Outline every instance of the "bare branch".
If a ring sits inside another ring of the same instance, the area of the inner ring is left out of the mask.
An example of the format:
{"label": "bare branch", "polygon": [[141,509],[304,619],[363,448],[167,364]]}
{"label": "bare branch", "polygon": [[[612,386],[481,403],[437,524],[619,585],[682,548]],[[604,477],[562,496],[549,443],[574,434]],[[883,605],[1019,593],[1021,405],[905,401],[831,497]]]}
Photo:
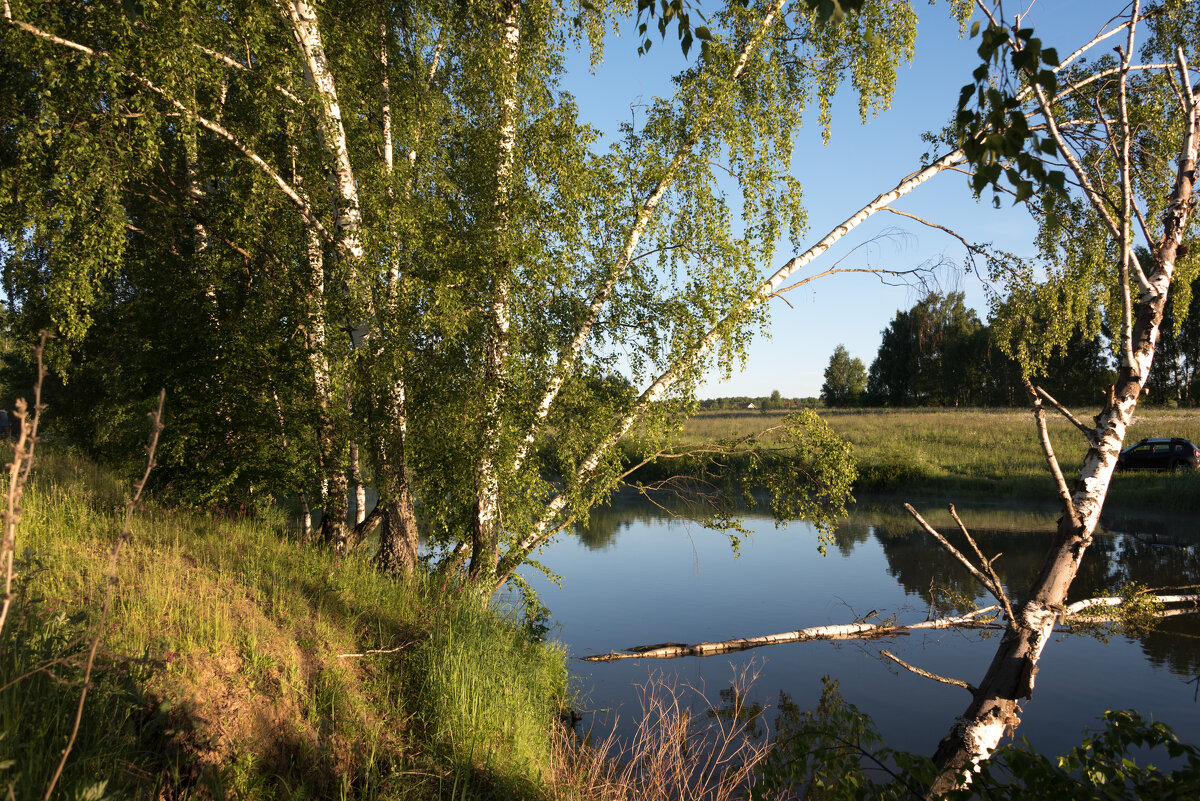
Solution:
{"label": "bare branch", "polygon": [[915,674],[941,683],[964,688],[974,695],[977,690],[974,686],[962,680],[940,676],[909,664],[891,652],[885,649],[881,649],[880,653]]}
{"label": "bare branch", "polygon": [[1024,383],[1030,399],[1041,446],[1066,514],[1069,519],[1076,520],[1077,516],[1073,501],[1053,449],[1049,436],[1043,407],[1041,399],[1031,383],[1026,379]]}
{"label": "bare branch", "polygon": [[389,649],[373,649],[358,653],[352,653],[340,654],[335,658],[358,658],[370,655],[399,653],[407,647],[407,644]]}
{"label": "bare branch", "polygon": [[993,585],[992,580],[978,569],[939,532],[935,529],[909,504],[905,502],[904,507],[910,513],[923,529],[933,537],[953,556],[964,565],[973,576],[982,583],[998,601],[1004,592],[998,587]]}
{"label": "bare branch", "polygon": [[14,416],[20,429],[13,451],[13,459],[9,466],[9,480],[6,509],[3,513],[3,534],[0,540],[0,562],[4,563],[5,577],[5,594],[0,609],[0,632],[2,630],[15,595],[12,585],[17,526],[21,517],[20,503],[33,462],[41,413],[45,407],[41,402],[41,391],[45,374],[43,355],[46,342],[52,336],[43,330],[38,344],[34,349],[37,367],[32,415],[29,411],[23,398],[16,401]]}
{"label": "bare branch", "polygon": [[940,224],[929,221],[915,214],[897,209],[889,205],[882,208],[881,210],[912,219],[917,222],[928,227],[939,230],[958,240],[968,251],[974,254],[979,254],[983,253],[983,248],[970,242],[958,233],[947,227]]}
{"label": "bare branch", "polygon": [[985,557],[958,514],[953,504],[949,504],[948,509],[952,517],[978,557],[983,570],[991,581],[991,588],[995,597],[1002,605],[1005,611],[1008,626],[1016,626],[1016,619],[1011,604],[1003,588],[1002,582],[994,569],[993,564],[1000,554],[998,554],[990,560]]}
{"label": "bare branch", "polygon": [[1035,386],[1034,389],[1044,400],[1052,405],[1061,414],[1078,429],[1083,433],[1090,443],[1094,440],[1096,432],[1077,418],[1045,390],[1039,386]]}

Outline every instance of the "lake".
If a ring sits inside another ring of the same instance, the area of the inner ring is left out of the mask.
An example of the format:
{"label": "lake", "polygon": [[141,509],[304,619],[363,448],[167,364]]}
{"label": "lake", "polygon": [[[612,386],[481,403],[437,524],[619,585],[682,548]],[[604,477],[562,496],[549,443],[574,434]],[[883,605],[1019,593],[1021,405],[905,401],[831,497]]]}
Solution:
{"label": "lake", "polygon": [[[701,689],[713,700],[747,664],[759,673],[750,698],[774,708],[783,690],[804,710],[816,705],[825,675],[838,679],[843,697],[873,718],[887,746],[929,755],[969,700],[967,691],[916,676],[879,655],[884,647],[914,666],[975,684],[983,678],[1000,632],[965,630],[934,631],[879,640],[793,643],[710,657],[589,663],[577,658],[650,643],[711,641],[854,621],[872,612],[910,624],[927,618],[931,583],[973,596],[981,607],[993,602],[957,562],[914,524],[897,501],[862,503],[839,529],[826,557],[818,554],[816,530],[801,521],[777,528],[771,519],[750,515],[737,558],[724,535],[675,518],[636,496],[619,496],[610,507],[596,511],[589,526],[552,544],[535,558],[561,578],[561,587],[529,568],[523,572],[553,616],[550,636],[567,647],[584,717],[581,727],[611,728],[615,713],[618,729],[628,734],[639,710],[637,687],[655,672]],[[1078,744],[1085,729],[1098,728],[1105,709],[1131,708],[1171,726],[1183,741],[1200,745],[1200,614],[1163,620],[1155,630],[1137,637],[1117,635],[1104,642],[1093,636],[1063,632],[1046,647],[1032,700],[1024,703],[1020,732],[1039,752],[1059,754]],[[1193,519],[1105,515],[1068,600],[1109,594],[1127,580],[1157,588],[1200,583],[1200,534]],[[994,564],[1015,604],[1040,568],[1057,516],[1052,510],[959,507],[958,512],[987,556],[1003,554]],[[944,535],[954,528],[943,505],[914,504]]]}

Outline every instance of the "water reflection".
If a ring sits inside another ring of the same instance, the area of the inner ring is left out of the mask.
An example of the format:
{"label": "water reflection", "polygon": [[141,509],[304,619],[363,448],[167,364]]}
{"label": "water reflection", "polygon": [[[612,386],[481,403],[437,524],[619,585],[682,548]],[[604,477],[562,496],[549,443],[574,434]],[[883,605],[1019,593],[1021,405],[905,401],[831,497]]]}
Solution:
{"label": "water reflection", "polygon": [[[837,531],[828,557],[817,556],[815,531],[800,523],[779,529],[765,516],[750,514],[745,524],[752,533],[735,559],[723,535],[677,521],[651,504],[626,496],[593,513],[589,526],[551,546],[539,559],[564,579],[561,589],[529,576],[558,625],[557,635],[576,657],[663,641],[700,642],[785,631],[812,625],[848,622],[873,609],[907,623],[926,618],[935,589],[990,603],[981,587],[895,503],[862,504]],[[773,704],[783,690],[803,709],[817,704],[823,674],[837,676],[847,697],[874,717],[888,742],[929,753],[966,702],[959,692],[893,669],[877,656],[878,643],[808,643],[706,659],[689,658],[668,663],[637,660],[607,664],[573,663],[591,709],[623,708],[626,721],[636,717],[636,686],[651,672],[668,670],[716,695],[734,671],[757,659],[762,670],[753,703]],[[1077,743],[1082,728],[1097,726],[1105,709],[1131,707],[1171,724],[1185,741],[1200,742],[1200,717],[1192,681],[1200,671],[1200,615],[1168,619],[1153,630],[1103,643],[1089,636],[1062,634],[1047,650],[1035,700],[1028,704],[1021,732],[1040,749],[1059,754]],[[1070,600],[1110,594],[1129,581],[1157,588],[1200,584],[1200,538],[1191,519],[1106,517],[1083,563]],[[1039,571],[1058,516],[1052,509],[985,508],[958,509],[986,556],[1002,555],[994,564],[1011,597],[1017,600]],[[972,631],[903,637],[884,645],[909,662],[936,673],[977,682],[990,660],[995,644]],[[920,512],[954,544],[968,547],[945,509],[919,508]]]}

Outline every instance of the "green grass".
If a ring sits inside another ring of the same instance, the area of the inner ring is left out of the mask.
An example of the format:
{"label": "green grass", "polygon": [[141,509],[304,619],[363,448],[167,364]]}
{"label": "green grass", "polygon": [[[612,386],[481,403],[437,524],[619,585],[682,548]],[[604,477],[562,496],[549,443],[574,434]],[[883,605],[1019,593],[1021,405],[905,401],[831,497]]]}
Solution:
{"label": "green grass", "polygon": [[[986,499],[1054,500],[1055,495],[1030,411],[1017,409],[829,409],[820,413],[833,429],[852,443],[860,474],[855,491],[949,500]],[[1200,475],[1140,474],[1117,474],[1109,494],[1109,506],[1152,508],[1167,511],[1200,511]],[[724,411],[699,413],[688,421],[678,441],[682,447],[738,439],[778,424],[786,412]],[[1200,443],[1200,411],[1179,409],[1142,409],[1126,435],[1127,445],[1150,436],[1180,436]],[[1046,412],[1052,445],[1068,480],[1080,470],[1087,446],[1080,432],[1055,412]],[[1099,410],[1078,408],[1074,413],[1086,423]]]}
{"label": "green grass", "polygon": [[[112,613],[105,631],[79,738],[54,797],[175,798],[536,798],[549,794],[552,732],[557,709],[565,701],[567,674],[562,649],[530,641],[515,621],[430,578],[400,581],[378,574],[364,554],[338,557],[292,534],[281,512],[269,509],[252,519],[219,512],[199,513],[150,501],[135,513],[132,540],[122,552]],[[43,454],[26,497],[17,543],[17,602],[0,637],[0,685],[32,672],[0,692],[0,796],[40,799],[70,731],[85,654],[106,584],[107,555],[120,527],[125,487],[102,470],[78,459]],[[338,655],[394,648],[395,653],[343,658]]]}

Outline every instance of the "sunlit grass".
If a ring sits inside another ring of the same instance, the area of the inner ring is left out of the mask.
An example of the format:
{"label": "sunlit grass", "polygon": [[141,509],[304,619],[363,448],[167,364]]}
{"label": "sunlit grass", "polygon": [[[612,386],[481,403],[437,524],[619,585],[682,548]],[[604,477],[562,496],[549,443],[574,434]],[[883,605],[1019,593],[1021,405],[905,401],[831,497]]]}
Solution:
{"label": "sunlit grass", "polygon": [[[530,641],[514,621],[482,606],[479,598],[427,578],[399,580],[378,573],[366,554],[336,555],[294,534],[281,512],[268,506],[252,517],[220,510],[198,511],[148,501],[134,515],[133,534],[119,561],[114,600],[78,741],[55,795],[65,797],[103,790],[107,797],[372,798],[437,798],[456,785],[462,797],[535,798],[544,794],[552,758],[551,733],[566,690],[565,656],[559,648]],[[125,485],[100,469],[72,458],[44,454],[27,493],[18,543],[17,605],[0,639],[0,685],[44,666],[0,693],[0,773],[0,789],[11,784],[16,798],[40,798],[66,741],[79,693],[80,659],[96,620],[105,586],[108,552],[120,528]],[[391,652],[353,657],[373,648]]]}
{"label": "sunlit grass", "polygon": [[[1054,493],[1030,410],[1020,409],[851,409],[821,411],[822,417],[853,445],[861,476],[855,488],[860,492],[905,492],[941,497],[1054,498]],[[1191,475],[1125,474],[1116,476],[1109,498],[1110,505],[1150,506],[1181,511],[1200,509],[1200,477]],[[734,411],[730,412],[700,412],[688,421],[678,441],[681,446],[733,440],[766,430],[780,421],[785,412]],[[1126,436],[1127,445],[1147,436],[1176,436],[1200,442],[1200,412],[1192,409],[1141,409]],[[1088,446],[1081,433],[1059,414],[1048,409],[1047,420],[1052,446],[1068,480],[1080,470]],[[1099,409],[1075,409],[1076,416],[1088,424]]]}

